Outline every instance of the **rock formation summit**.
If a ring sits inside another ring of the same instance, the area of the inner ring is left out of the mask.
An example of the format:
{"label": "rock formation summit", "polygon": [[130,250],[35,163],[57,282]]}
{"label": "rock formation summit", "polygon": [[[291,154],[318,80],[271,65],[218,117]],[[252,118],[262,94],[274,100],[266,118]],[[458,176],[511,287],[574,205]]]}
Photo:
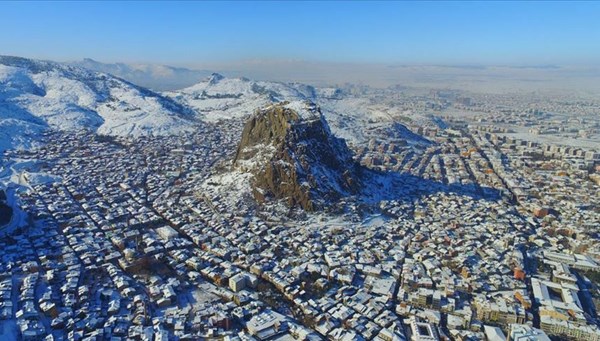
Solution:
{"label": "rock formation summit", "polygon": [[325,208],[343,197],[356,194],[360,188],[361,166],[353,159],[353,155],[343,139],[335,137],[331,132],[326,120],[318,106],[310,102],[297,101],[277,103],[257,110],[245,125],[233,164],[236,169],[254,174],[252,186],[254,198],[260,202],[270,199],[282,199],[293,207],[300,207],[307,211],[313,211]]}

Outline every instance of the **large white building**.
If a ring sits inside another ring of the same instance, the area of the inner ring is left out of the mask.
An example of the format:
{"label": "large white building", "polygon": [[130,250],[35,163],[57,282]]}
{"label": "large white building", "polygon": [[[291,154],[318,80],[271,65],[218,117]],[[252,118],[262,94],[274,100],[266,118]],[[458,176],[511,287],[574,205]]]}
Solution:
{"label": "large white building", "polygon": [[551,341],[547,334],[543,331],[539,329],[532,327],[528,325],[520,324],[510,324],[510,331],[508,339],[510,341]]}

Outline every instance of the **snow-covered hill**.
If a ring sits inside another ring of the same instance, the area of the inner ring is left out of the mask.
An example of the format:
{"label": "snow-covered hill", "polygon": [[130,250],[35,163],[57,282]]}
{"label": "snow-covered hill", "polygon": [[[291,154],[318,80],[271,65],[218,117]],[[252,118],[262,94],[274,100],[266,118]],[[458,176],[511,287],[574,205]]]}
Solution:
{"label": "snow-covered hill", "polygon": [[[254,81],[244,78],[227,78],[219,74],[213,74],[201,82],[185,89],[163,93],[184,105],[191,107],[199,113],[202,120],[213,121],[251,116],[257,108],[264,107],[274,102],[291,101],[303,101],[307,100],[318,103],[334,134],[354,144],[361,144],[374,137],[380,137],[379,132],[394,132],[394,138],[402,138],[419,144],[428,142],[412,133],[396,121],[397,113],[392,109],[368,96],[357,96],[338,88],[333,87],[321,88],[299,83],[285,83],[261,81]],[[398,129],[400,125],[406,133],[399,137]]]}
{"label": "snow-covered hill", "polygon": [[245,78],[226,78],[220,74],[214,73],[203,81],[192,86],[178,91],[166,92],[166,95],[198,111],[203,119],[207,121],[216,121],[221,119],[238,118],[252,114],[255,110],[271,103],[286,100],[298,100],[311,99],[315,97],[315,88],[308,86],[300,86],[296,87],[287,84],[274,82],[253,81]]}
{"label": "snow-covered hill", "polygon": [[130,83],[114,76],[81,68],[52,62],[27,59],[18,57],[0,56],[0,149],[19,147],[27,147],[34,142],[37,134],[48,127],[61,130],[75,130],[86,129],[109,135],[139,135],[150,134],[159,135],[170,134],[192,129],[196,123],[194,112],[169,98]]}

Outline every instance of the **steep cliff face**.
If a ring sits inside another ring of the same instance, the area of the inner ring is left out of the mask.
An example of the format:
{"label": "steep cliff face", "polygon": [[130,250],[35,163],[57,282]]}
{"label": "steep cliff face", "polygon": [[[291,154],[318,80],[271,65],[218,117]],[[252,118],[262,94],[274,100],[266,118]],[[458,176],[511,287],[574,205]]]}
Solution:
{"label": "steep cliff face", "polygon": [[283,199],[291,206],[300,207],[308,211],[324,208],[329,204],[345,196],[356,194],[360,187],[360,166],[353,160],[352,155],[344,140],[333,136],[325,119],[320,110],[315,104],[308,102],[283,102],[256,111],[245,125],[233,165],[236,169],[254,174],[252,186],[254,197],[260,202],[268,198]]}
{"label": "steep cliff face", "polygon": [[0,227],[1,227],[7,224],[11,221],[13,211],[11,207],[7,204],[7,198],[6,194],[4,190],[0,189]]}

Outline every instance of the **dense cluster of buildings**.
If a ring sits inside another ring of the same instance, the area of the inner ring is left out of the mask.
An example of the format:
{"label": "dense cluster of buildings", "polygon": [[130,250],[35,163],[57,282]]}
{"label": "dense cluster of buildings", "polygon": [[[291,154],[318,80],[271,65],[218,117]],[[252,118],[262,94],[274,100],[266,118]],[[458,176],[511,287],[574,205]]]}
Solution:
{"label": "dense cluster of buildings", "polygon": [[[258,206],[246,197],[200,187],[212,174],[226,170],[241,132],[241,120],[226,120],[189,135],[173,137],[108,138],[89,133],[47,133],[45,144],[30,151],[8,151],[3,158],[32,165],[21,172],[20,206],[28,215],[28,222],[0,240],[0,334],[26,340],[53,339],[96,340],[109,339],[169,340],[176,339],[281,340],[548,340],[552,338],[600,340],[597,311],[600,307],[599,184],[593,180],[598,172],[598,151],[554,146],[511,138],[485,126],[426,127],[422,133],[430,139],[415,145],[383,136],[356,147],[356,157],[362,164],[380,171],[389,183],[378,190],[378,199],[370,204],[349,199],[340,203],[346,207],[337,216],[291,212],[274,203]],[[472,107],[479,99],[461,98],[458,105]]]}

